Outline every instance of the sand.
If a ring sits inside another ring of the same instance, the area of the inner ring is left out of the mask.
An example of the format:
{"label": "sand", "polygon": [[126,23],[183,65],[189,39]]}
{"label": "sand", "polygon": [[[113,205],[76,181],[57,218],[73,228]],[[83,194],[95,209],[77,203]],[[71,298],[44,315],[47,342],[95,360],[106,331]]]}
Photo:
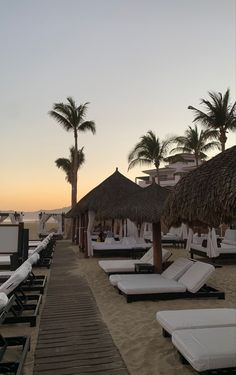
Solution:
{"label": "sand", "polygon": [[[82,255],[78,253],[78,262],[77,266],[78,272],[84,275],[87,279],[92,290],[103,318],[106,323],[119,350],[130,371],[131,375],[159,375],[163,374],[174,375],[179,371],[184,375],[193,374],[197,373],[189,366],[181,364],[179,357],[171,342],[171,340],[162,336],[161,328],[155,318],[156,312],[161,310],[172,309],[186,309],[199,308],[236,307],[236,265],[225,265],[221,268],[217,268],[214,275],[210,278],[208,284],[225,291],[226,296],[225,300],[207,299],[201,299],[190,300],[184,299],[168,301],[141,301],[128,304],[123,296],[119,295],[116,289],[110,285],[107,276],[98,265],[98,258],[84,259]],[[186,256],[185,250],[179,249],[172,249],[173,254],[172,259],[181,256]]]}
{"label": "sand", "polygon": [[[208,284],[225,291],[226,296],[225,300],[206,299],[161,301],[146,301],[135,302],[128,304],[123,296],[119,295],[115,288],[111,286],[106,275],[98,265],[99,258],[84,259],[83,253],[79,252],[78,246],[72,246],[69,241],[64,241],[65,247],[72,247],[73,251],[77,254],[77,266],[75,271],[85,276],[91,288],[103,318],[129,370],[131,375],[160,375],[164,374],[173,375],[177,374],[177,371],[181,371],[182,375],[195,374],[197,373],[189,366],[181,364],[179,357],[171,342],[171,340],[162,336],[161,328],[155,318],[156,312],[160,310],[173,309],[231,307],[236,307],[236,265],[225,265],[221,268],[217,268],[215,273],[210,279]],[[24,375],[33,375],[34,353],[37,341],[40,319],[39,315],[37,323],[37,327],[31,327],[27,324],[9,325],[5,325],[1,326],[1,333],[3,336],[12,335],[31,335],[31,349],[27,356],[26,363],[24,369]],[[185,250],[179,249],[172,249],[172,260],[179,256],[186,256]],[[51,270],[35,268],[35,274],[46,274],[49,276]],[[43,304],[45,300],[45,293],[43,299]]]}

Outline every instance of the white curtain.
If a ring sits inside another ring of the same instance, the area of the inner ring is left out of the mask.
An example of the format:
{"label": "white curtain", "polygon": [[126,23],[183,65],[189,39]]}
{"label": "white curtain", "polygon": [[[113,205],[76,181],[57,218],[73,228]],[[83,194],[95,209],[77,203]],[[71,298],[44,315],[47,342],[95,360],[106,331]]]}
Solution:
{"label": "white curtain", "polygon": [[190,250],[193,237],[193,232],[192,228],[189,228],[189,230],[186,244],[185,251],[186,249],[188,253]]}
{"label": "white curtain", "polygon": [[128,219],[127,220],[127,236],[134,237],[134,238],[138,238],[138,229],[135,223]]}
{"label": "white curtain", "polygon": [[57,234],[63,234],[62,226],[63,218],[62,219],[62,214],[52,214],[51,217],[53,217],[56,222],[57,220],[58,226]]}
{"label": "white curtain", "polygon": [[15,214],[11,213],[10,212],[9,216],[12,224],[17,224],[17,221],[15,217]]}
{"label": "white curtain", "polygon": [[140,237],[143,238],[144,238],[144,232],[146,224],[144,221],[141,225],[140,230]]}
{"label": "white curtain", "polygon": [[51,216],[51,214],[42,213],[41,218],[39,222],[39,233],[42,234],[46,234],[46,230],[45,225],[47,221]]}
{"label": "white curtain", "polygon": [[92,231],[95,218],[95,212],[93,211],[88,211],[88,218],[87,235],[87,240],[88,256],[93,256],[93,250],[91,238],[91,231]]}
{"label": "white curtain", "polygon": [[209,228],[208,232],[207,243],[207,256],[210,258],[215,258],[219,256],[219,250],[217,245],[217,241],[215,229],[213,228]]}

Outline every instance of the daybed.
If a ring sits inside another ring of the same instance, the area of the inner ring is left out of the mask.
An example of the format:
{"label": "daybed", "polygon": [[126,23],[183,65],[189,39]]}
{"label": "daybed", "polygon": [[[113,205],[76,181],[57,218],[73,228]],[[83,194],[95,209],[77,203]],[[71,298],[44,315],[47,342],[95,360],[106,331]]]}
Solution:
{"label": "daybed", "polygon": [[[134,275],[132,279],[131,274],[129,280],[122,280],[118,282],[117,286],[121,294],[126,295],[127,302],[142,300],[188,298],[204,297],[205,298],[213,297],[221,299],[225,297],[224,293],[219,291],[212,287],[204,285],[215,270],[213,265],[201,262],[194,262],[182,275],[180,278],[176,279],[167,278],[157,274],[155,281],[151,276],[153,275]],[[170,266],[163,272],[171,272]]]}
{"label": "daybed", "polygon": [[[134,273],[135,271],[135,264],[144,263],[148,263],[152,265],[153,263],[153,248],[150,248],[140,259],[110,260],[102,260],[98,262],[99,266],[108,274],[121,273]],[[162,250],[162,262],[164,263],[170,258],[171,254],[171,252],[167,250],[163,249]]]}
{"label": "daybed", "polygon": [[142,254],[151,247],[151,243],[147,243],[141,238],[136,239],[133,237],[123,237],[120,241],[116,241],[113,237],[107,237],[104,242],[100,242],[92,241],[93,255],[100,256],[126,256],[134,258],[139,254]]}
{"label": "daybed", "polygon": [[189,363],[197,372],[202,372],[215,370],[213,374],[222,373],[223,368],[228,370],[227,374],[233,374],[236,370],[236,326],[232,327],[220,327],[202,328],[178,330],[174,331],[172,335],[172,342],[181,355],[181,357],[184,361],[184,363]]}
{"label": "daybed", "polygon": [[181,330],[186,329],[205,328],[209,328],[221,326],[236,326],[236,309],[230,308],[209,308],[207,309],[196,309],[176,310],[158,311],[156,314],[156,318],[158,322],[162,327],[164,336],[171,336],[175,330]]}
{"label": "daybed", "polygon": [[178,280],[184,273],[193,263],[192,261],[186,258],[179,257],[175,262],[174,262],[164,271],[160,274],[152,273],[154,274],[116,274],[110,275],[109,280],[112,285],[117,287],[118,283],[118,282],[130,280],[133,281],[137,280],[139,283],[142,279],[145,283],[152,280],[156,283],[163,281],[163,278],[167,280]]}

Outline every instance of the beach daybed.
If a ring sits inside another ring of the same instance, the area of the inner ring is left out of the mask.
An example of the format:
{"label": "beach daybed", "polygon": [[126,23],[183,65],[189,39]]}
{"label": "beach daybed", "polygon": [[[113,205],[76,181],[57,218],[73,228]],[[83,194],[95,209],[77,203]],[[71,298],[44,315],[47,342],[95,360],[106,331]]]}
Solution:
{"label": "beach daybed", "polygon": [[104,242],[100,242],[92,241],[93,254],[100,256],[121,256],[136,257],[138,254],[143,253],[151,247],[151,243],[147,243],[141,238],[136,239],[133,237],[123,237],[120,241],[116,241],[113,237],[107,237]]}
{"label": "beach daybed", "polygon": [[228,369],[228,374],[233,373],[229,370],[236,371],[236,326],[233,327],[220,327],[202,328],[178,330],[174,331],[172,335],[172,342],[180,354],[184,363],[189,363],[197,372],[203,372],[215,369],[214,374],[221,373],[223,369]]}
{"label": "beach daybed", "polygon": [[[0,334],[0,373],[10,373],[15,375],[19,375],[23,373],[23,368],[27,353],[30,349],[30,337],[26,336],[4,337]],[[12,307],[14,300],[13,295],[9,300],[5,293],[0,293],[0,323],[2,324],[7,316],[8,312]],[[17,353],[15,353],[16,347],[17,349]],[[12,353],[11,348],[13,348],[13,352]]]}
{"label": "beach daybed", "polygon": [[[225,298],[224,292],[221,292],[212,287],[208,286],[205,284],[215,270],[213,265],[197,261],[192,263],[179,278],[174,279],[170,276],[173,269],[171,266],[164,271],[165,278],[163,275],[156,275],[156,279],[150,277],[153,275],[143,274],[145,275],[133,275],[133,279],[130,274],[129,279],[123,279],[117,283],[117,287],[120,293],[124,295],[128,302],[143,300],[154,300],[184,298],[206,298],[213,297],[221,299]],[[174,261],[173,265],[175,265]]]}
{"label": "beach daybed", "polygon": [[178,280],[187,270],[193,263],[194,262],[189,259],[181,257],[180,257],[174,261],[168,268],[160,274],[155,273],[149,274],[138,274],[140,273],[132,274],[114,274],[110,275],[109,280],[112,285],[116,287],[120,281],[132,280],[133,281],[137,280],[139,283],[141,280],[148,281],[153,280],[153,281],[158,283],[159,280],[163,281],[163,277],[167,280]]}
{"label": "beach daybed", "polygon": [[[115,260],[102,260],[98,262],[98,265],[102,268],[104,272],[110,275],[110,274],[119,273],[134,273],[135,271],[135,264],[146,263],[153,265],[153,248],[151,248],[139,259],[135,259]],[[171,256],[171,252],[165,249],[162,249],[162,260],[164,264],[170,257]]]}
{"label": "beach daybed", "polygon": [[158,311],[156,314],[156,318],[158,322],[161,326],[163,330],[163,336],[167,337],[172,335],[174,331],[178,330],[189,329],[201,328],[224,327],[236,327],[236,309],[232,308],[210,308],[206,309],[197,309],[175,310]]}

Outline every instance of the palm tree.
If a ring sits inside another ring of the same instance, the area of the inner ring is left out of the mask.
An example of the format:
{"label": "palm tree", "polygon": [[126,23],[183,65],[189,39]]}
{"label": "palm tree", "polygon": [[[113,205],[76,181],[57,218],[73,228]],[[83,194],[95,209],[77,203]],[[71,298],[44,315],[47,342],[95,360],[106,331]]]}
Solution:
{"label": "palm tree", "polygon": [[[180,136],[173,138],[173,142],[176,143],[176,147],[169,152],[192,153],[195,155],[196,166],[200,165],[199,164],[199,160],[203,160],[207,158],[206,152],[216,147],[220,150],[220,142],[211,140],[216,139],[218,133],[217,130],[212,129],[208,129],[199,131],[196,125],[195,125],[194,129],[189,125],[188,128],[185,132],[185,136]],[[179,156],[178,154],[175,156]]]}
{"label": "palm tree", "polygon": [[208,93],[211,99],[211,101],[206,100],[202,98],[200,103],[204,105],[206,109],[206,113],[192,106],[189,106],[188,109],[193,110],[195,114],[194,122],[199,122],[208,127],[209,128],[214,129],[218,131],[218,138],[221,144],[221,150],[224,151],[227,138],[226,134],[230,131],[236,130],[236,100],[232,106],[229,102],[230,98],[230,91],[228,88],[224,95],[221,93],[210,92]]}
{"label": "palm tree", "polygon": [[168,151],[168,147],[172,140],[171,139],[167,139],[161,142],[157,136],[150,130],[146,134],[140,137],[141,140],[134,146],[133,150],[129,153],[128,158],[129,165],[127,170],[129,170],[139,164],[142,165],[147,165],[154,164],[156,171],[157,179],[159,184],[159,170],[160,164],[165,158]]}
{"label": "palm tree", "polygon": [[[62,169],[66,174],[66,181],[68,182],[73,186],[74,166],[74,160],[75,152],[75,148],[72,146],[70,149],[70,158],[58,158],[55,162],[57,167]],[[77,170],[84,164],[85,160],[85,156],[83,151],[84,147],[83,147],[77,151],[77,159],[78,161],[77,166]],[[72,201],[72,196],[71,199]]]}
{"label": "palm tree", "polygon": [[74,100],[70,97],[67,97],[68,104],[60,103],[55,103],[53,106],[53,110],[49,111],[49,115],[53,117],[66,131],[72,131],[74,135],[74,144],[75,156],[73,162],[73,169],[72,192],[72,207],[76,206],[77,198],[77,182],[78,160],[78,133],[81,132],[90,131],[94,134],[96,131],[95,123],[92,121],[84,121],[86,115],[88,103],[82,104],[77,106]]}

